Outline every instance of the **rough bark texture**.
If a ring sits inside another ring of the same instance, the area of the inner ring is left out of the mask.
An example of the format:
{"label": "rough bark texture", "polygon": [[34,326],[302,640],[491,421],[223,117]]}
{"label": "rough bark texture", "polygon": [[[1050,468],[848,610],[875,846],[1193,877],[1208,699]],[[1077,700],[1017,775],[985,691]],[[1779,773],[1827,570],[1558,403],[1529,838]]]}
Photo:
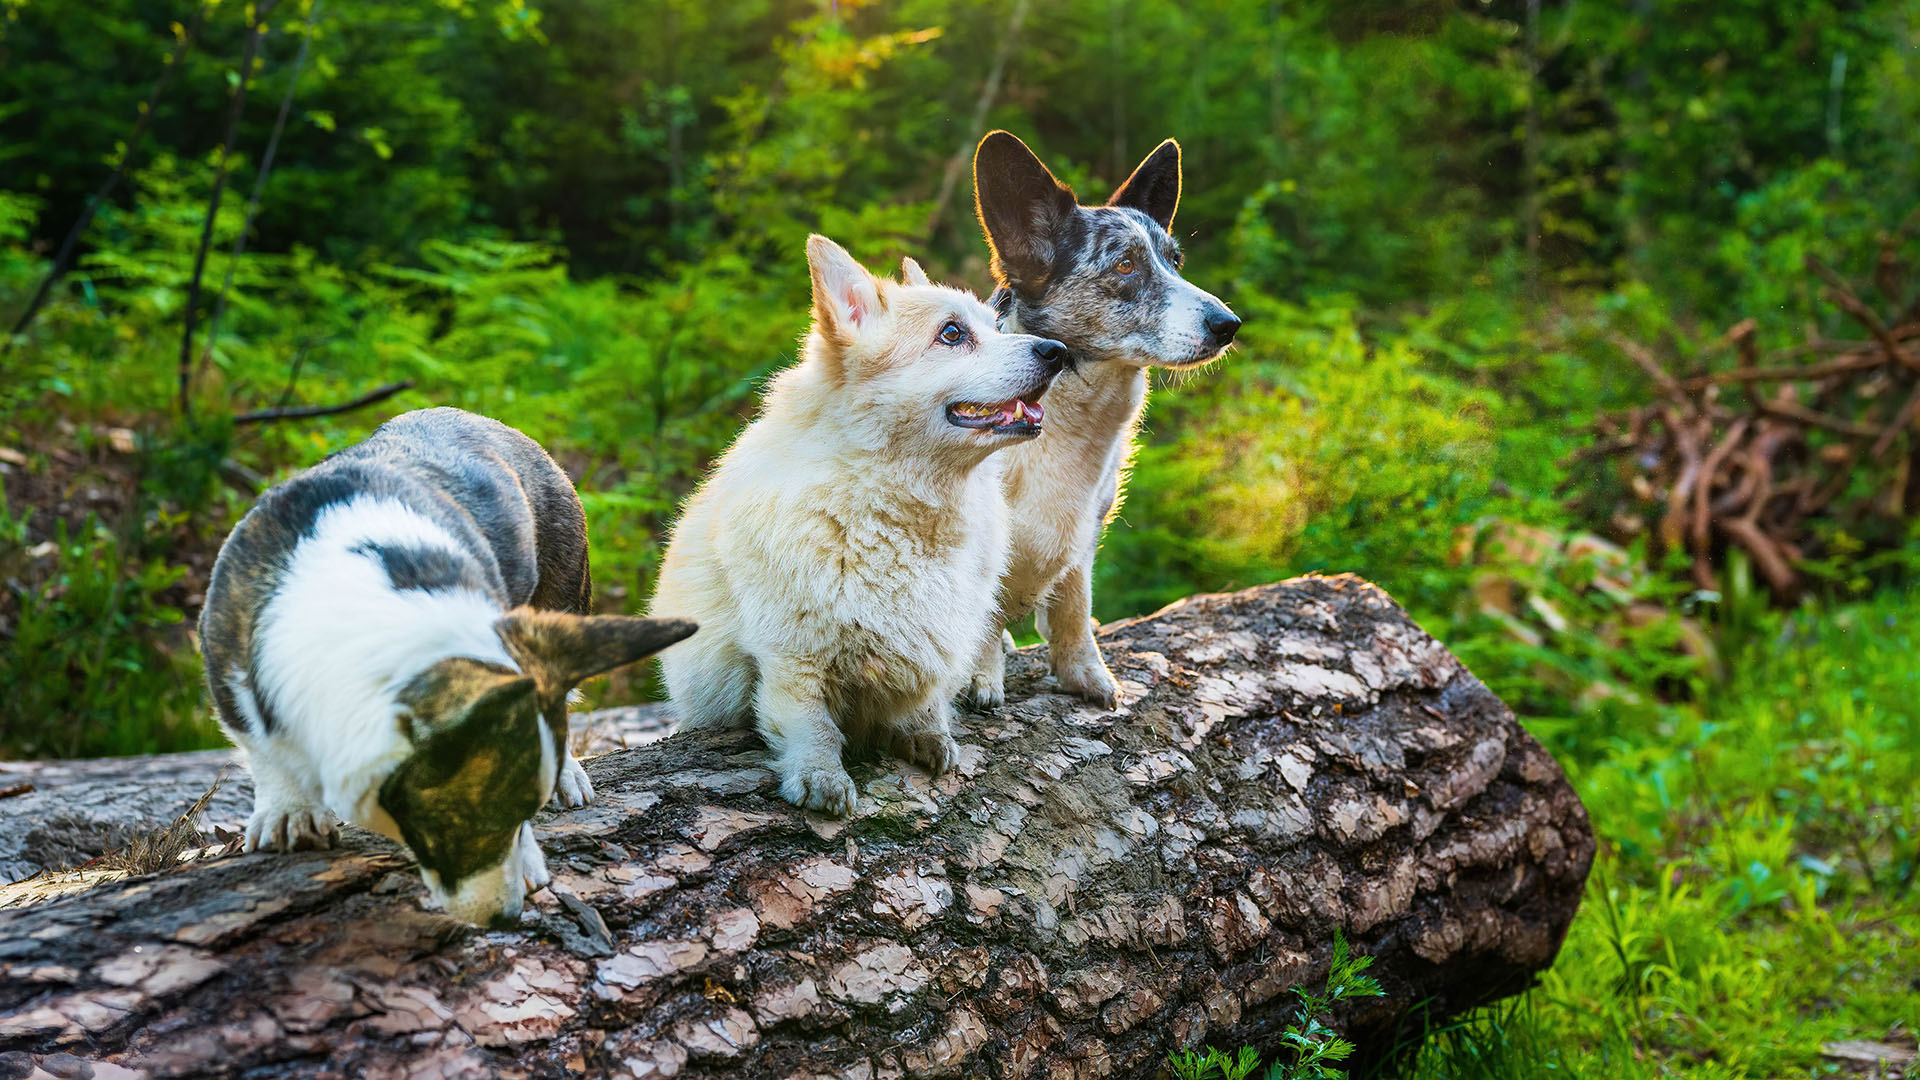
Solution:
{"label": "rough bark texture", "polygon": [[[177,819],[221,781],[199,813],[200,830],[243,830],[252,806],[252,785],[237,752],[230,749],[144,756],[28,762],[0,762],[0,886],[21,881],[47,871],[77,867],[126,846],[136,838]],[[576,756],[600,754],[657,741],[670,733],[671,715],[664,705],[643,705],[573,715],[570,742]],[[0,906],[6,908],[13,891],[0,887]]]}
{"label": "rough bark texture", "polygon": [[1516,989],[1552,960],[1580,895],[1594,846],[1584,811],[1556,764],[1486,689],[1373,586],[1335,577],[1191,599],[1100,634],[1123,691],[1121,709],[1100,712],[1053,692],[1033,649],[1013,660],[1006,709],[964,721],[962,765],[939,780],[887,760],[856,767],[862,807],[849,823],[810,818],[779,802],[751,735],[680,736],[588,762],[601,803],[538,823],[557,882],[515,932],[478,932],[420,908],[421,888],[402,855],[362,834],[336,852],[221,857],[0,912],[0,1051],[74,1054],[160,1075],[509,1075],[972,1076],[1151,1076],[1170,1048],[1202,1042],[1270,1047],[1292,1013],[1286,988],[1322,979],[1336,928],[1373,956],[1387,992],[1340,1018],[1355,1036],[1381,1038],[1420,1004],[1441,1015]]}

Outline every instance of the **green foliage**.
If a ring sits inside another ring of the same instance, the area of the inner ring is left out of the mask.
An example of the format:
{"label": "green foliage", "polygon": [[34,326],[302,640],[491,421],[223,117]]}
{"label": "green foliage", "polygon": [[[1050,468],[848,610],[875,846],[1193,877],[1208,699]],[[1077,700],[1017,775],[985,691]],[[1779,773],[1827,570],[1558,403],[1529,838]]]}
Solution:
{"label": "green foliage", "polygon": [[[1378,981],[1363,973],[1371,966],[1373,957],[1351,953],[1343,932],[1335,931],[1329,973],[1324,988],[1316,992],[1297,986],[1291,991],[1299,1003],[1294,1020],[1281,1032],[1279,1040],[1288,1058],[1270,1063],[1263,1080],[1337,1080],[1347,1073],[1337,1065],[1352,1054],[1354,1046],[1329,1025],[1334,1007],[1346,999],[1381,996],[1383,991]],[[1203,1053],[1188,1048],[1169,1054],[1168,1067],[1178,1080],[1246,1080],[1260,1064],[1260,1052],[1248,1046],[1231,1055],[1210,1047]]]}
{"label": "green foliage", "polygon": [[0,651],[0,686],[7,687],[5,741],[28,755],[69,757],[218,744],[219,736],[199,714],[199,665],[168,630],[184,617],[168,596],[182,573],[161,560],[130,558],[118,536],[91,516],[80,529],[70,531],[64,521],[54,527],[52,539],[29,547],[26,514],[15,518],[0,501],[0,581],[9,582],[11,595],[0,601],[0,620],[12,609],[9,647]]}
{"label": "green foliage", "polygon": [[[1920,545],[1830,521],[1807,571],[1825,596],[1791,614],[1771,610],[1737,557],[1710,595],[1595,539],[1612,492],[1564,466],[1591,411],[1639,402],[1645,382],[1608,341],[1616,333],[1690,352],[1749,315],[1770,347],[1834,317],[1801,266],[1810,255],[1858,278],[1920,189],[1920,8],[1914,1],[1544,4],[1531,34],[1525,4],[1072,0],[1028,5],[1024,29],[1008,38],[1013,3],[624,0],[285,0],[244,73],[248,4],[175,5],[0,0],[0,318],[16,318],[92,191],[129,163],[48,306],[3,356],[0,435],[0,753],[77,754],[184,748],[213,741],[186,628],[216,543],[257,492],[410,407],[451,403],[499,417],[545,443],[576,479],[587,509],[601,607],[631,612],[645,603],[674,510],[749,415],[764,377],[790,360],[809,304],[801,241],[824,230],[877,269],[911,253],[947,281],[987,284],[967,183],[940,183],[966,152],[987,64],[1007,50],[986,123],[1018,131],[1093,202],[1163,136],[1182,140],[1187,180],[1178,221],[1192,279],[1230,301],[1247,322],[1233,354],[1155,389],[1125,503],[1097,561],[1099,615],[1132,616],[1176,597],[1318,571],[1360,573],[1386,587],[1516,709],[1570,770],[1605,840],[1598,871],[1559,964],[1532,996],[1431,1030],[1411,1068],[1419,1076],[1780,1076],[1814,1069],[1818,1042],[1916,1024],[1897,957],[1915,936],[1916,786],[1911,583]],[[1338,1076],[1332,1007],[1367,987],[1363,959],[1344,957],[1271,1055],[1185,1052],[1168,1063],[1178,1076]],[[173,407],[186,299],[232,93],[250,87],[205,276],[187,417]],[[272,425],[235,423],[248,409],[339,402],[401,378],[415,388],[368,411]],[[188,26],[197,27],[140,147],[125,145],[141,107]],[[250,225],[246,209],[281,101],[289,119]],[[654,688],[620,683],[603,700],[633,700]],[[1562,502],[1572,475],[1588,508]]]}
{"label": "green foliage", "polygon": [[1600,1077],[1752,1077],[1806,1074],[1817,1066],[1822,1042],[1879,1037],[1916,1021],[1908,955],[1920,925],[1914,879],[1920,860],[1920,820],[1911,794],[1920,787],[1920,681],[1910,661],[1920,623],[1920,593],[1889,593],[1837,610],[1754,614],[1724,684],[1697,707],[1663,710],[1656,726],[1573,742],[1561,755],[1604,840],[1599,861],[1559,961],[1529,999],[1483,1011],[1432,1033],[1420,1053],[1415,1077],[1521,1077],[1548,1072]]}

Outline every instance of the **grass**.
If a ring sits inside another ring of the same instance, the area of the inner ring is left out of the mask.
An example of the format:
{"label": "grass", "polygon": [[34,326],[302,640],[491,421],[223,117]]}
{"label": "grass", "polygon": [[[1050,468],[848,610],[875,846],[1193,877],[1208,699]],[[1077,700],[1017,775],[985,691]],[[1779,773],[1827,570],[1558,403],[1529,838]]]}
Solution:
{"label": "grass", "polygon": [[1591,814],[1602,845],[1583,904],[1556,964],[1533,991],[1433,1030],[1400,1073],[1416,1080],[1506,1080],[1547,1075],[1619,1080],[1682,1076],[1693,1080],[1868,1075],[1822,1055],[1823,1044],[1848,1040],[1882,1041],[1909,1048],[1920,1023],[1920,707],[1920,592],[1887,592],[1859,602],[1789,614],[1757,614],[1729,632],[1729,676],[1693,707],[1645,709],[1588,733],[1556,731],[1554,741]]}

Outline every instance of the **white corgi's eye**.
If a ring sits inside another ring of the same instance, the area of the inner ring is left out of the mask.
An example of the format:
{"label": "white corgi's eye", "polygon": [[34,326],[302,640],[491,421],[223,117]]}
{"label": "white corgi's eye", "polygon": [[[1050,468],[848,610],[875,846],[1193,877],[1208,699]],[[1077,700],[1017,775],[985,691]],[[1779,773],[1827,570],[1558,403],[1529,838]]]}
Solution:
{"label": "white corgi's eye", "polygon": [[1135,269],[1135,262],[1131,256],[1127,256],[1121,258],[1114,266],[1114,271],[1123,276],[1131,275]]}
{"label": "white corgi's eye", "polygon": [[942,343],[949,346],[956,346],[964,342],[967,338],[967,332],[955,322],[949,321],[942,328],[937,339]]}

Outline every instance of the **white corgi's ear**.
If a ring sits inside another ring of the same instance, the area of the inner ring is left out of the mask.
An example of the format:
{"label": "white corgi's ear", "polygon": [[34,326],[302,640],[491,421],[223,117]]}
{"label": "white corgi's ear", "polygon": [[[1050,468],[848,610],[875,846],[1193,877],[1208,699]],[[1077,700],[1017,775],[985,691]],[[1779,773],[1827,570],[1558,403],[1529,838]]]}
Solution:
{"label": "white corgi's ear", "polygon": [[538,683],[542,696],[562,698],[581,681],[644,658],[691,635],[698,628],[692,621],[681,619],[658,619],[621,616],[583,616],[516,607],[494,626],[516,663]]}
{"label": "white corgi's ear", "polygon": [[814,316],[821,331],[831,337],[843,340],[855,337],[874,320],[881,308],[878,285],[873,276],[841,247],[826,237],[816,234],[809,237],[807,250],[812,280]]}
{"label": "white corgi's ear", "polygon": [[931,282],[919,263],[910,256],[902,259],[902,279],[905,284],[911,286],[930,286]]}

